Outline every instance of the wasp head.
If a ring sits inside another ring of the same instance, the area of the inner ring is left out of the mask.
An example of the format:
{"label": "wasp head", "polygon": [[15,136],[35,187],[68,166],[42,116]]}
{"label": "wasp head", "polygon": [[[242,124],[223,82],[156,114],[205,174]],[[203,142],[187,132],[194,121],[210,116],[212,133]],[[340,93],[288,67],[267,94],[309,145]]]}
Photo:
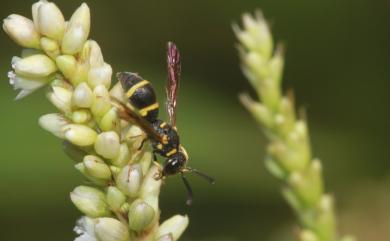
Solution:
{"label": "wasp head", "polygon": [[187,157],[186,156],[183,152],[180,151],[175,154],[169,159],[166,162],[163,168],[162,173],[162,177],[166,177],[167,176],[172,175],[183,172],[186,168]]}

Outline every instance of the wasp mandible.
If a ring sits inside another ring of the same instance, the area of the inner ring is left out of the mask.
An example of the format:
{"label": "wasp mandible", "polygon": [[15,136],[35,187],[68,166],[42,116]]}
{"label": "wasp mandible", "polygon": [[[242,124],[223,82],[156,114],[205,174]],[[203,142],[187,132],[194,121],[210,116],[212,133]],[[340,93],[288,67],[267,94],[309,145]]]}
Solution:
{"label": "wasp mandible", "polygon": [[[181,59],[179,51],[176,45],[172,42],[168,42],[167,47],[167,63],[168,79],[166,87],[166,107],[169,118],[169,123],[163,121],[158,118],[159,110],[159,105],[157,101],[155,92],[150,82],[144,79],[137,74],[129,72],[118,72],[117,77],[121,84],[126,97],[126,103],[115,101],[118,110],[121,117],[140,126],[147,135],[147,139],[151,141],[154,157],[157,161],[156,154],[166,158],[161,171],[155,175],[156,180],[180,173],[188,193],[187,205],[191,205],[193,197],[192,189],[188,181],[185,176],[185,173],[195,173],[209,181],[210,183],[214,183],[214,179],[207,175],[197,170],[187,166],[189,157],[185,149],[181,144],[176,125],[176,121],[177,99],[179,87],[181,71]],[[146,139],[141,143],[141,148],[144,142]]]}

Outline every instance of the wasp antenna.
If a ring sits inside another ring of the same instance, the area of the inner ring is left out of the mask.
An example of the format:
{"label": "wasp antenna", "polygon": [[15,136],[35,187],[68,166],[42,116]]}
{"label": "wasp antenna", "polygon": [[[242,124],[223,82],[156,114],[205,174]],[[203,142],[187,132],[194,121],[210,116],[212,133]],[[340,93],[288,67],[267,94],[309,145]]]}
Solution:
{"label": "wasp antenna", "polygon": [[208,175],[196,169],[191,168],[187,168],[189,172],[192,172],[205,179],[212,184],[216,183],[215,182],[215,179]]}
{"label": "wasp antenna", "polygon": [[187,179],[184,175],[185,174],[181,173],[181,176],[184,184],[187,190],[188,194],[188,198],[186,202],[187,205],[190,206],[192,205],[193,199],[193,192],[191,187],[190,184]]}

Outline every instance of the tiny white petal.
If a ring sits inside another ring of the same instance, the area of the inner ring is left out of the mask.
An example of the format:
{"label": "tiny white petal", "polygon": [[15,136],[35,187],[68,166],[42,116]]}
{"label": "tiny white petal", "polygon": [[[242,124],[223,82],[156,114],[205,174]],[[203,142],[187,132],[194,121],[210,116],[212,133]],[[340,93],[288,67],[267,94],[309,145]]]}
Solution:
{"label": "tiny white petal", "polygon": [[47,84],[50,80],[50,78],[43,78],[29,79],[25,77],[18,76],[18,75],[11,71],[9,73],[8,71],[9,82],[14,88],[16,90],[21,90],[15,99],[18,100],[24,97]]}
{"label": "tiny white petal", "polygon": [[75,239],[74,241],[98,241],[95,235],[95,232],[94,227],[96,223],[96,220],[88,217],[86,216],[82,216],[77,222],[75,227],[74,228],[74,232],[80,236]]}

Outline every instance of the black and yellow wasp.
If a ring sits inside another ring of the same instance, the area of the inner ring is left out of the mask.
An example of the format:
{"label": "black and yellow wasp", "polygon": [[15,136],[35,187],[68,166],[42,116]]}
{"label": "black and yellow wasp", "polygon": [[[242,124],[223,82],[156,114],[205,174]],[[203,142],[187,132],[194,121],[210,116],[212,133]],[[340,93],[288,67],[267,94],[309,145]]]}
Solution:
{"label": "black and yellow wasp", "polygon": [[187,202],[189,206],[192,202],[193,193],[188,181],[184,174],[187,172],[193,172],[213,183],[214,179],[199,171],[187,166],[188,159],[188,155],[185,149],[181,144],[176,125],[176,117],[177,97],[179,86],[181,70],[181,60],[179,51],[174,43],[168,41],[167,48],[167,61],[168,79],[166,89],[166,93],[167,97],[166,106],[169,118],[169,123],[163,121],[158,118],[159,110],[159,105],[156,99],[156,95],[150,82],[144,79],[135,73],[125,72],[118,73],[117,77],[121,84],[127,99],[127,103],[122,103],[116,102],[121,118],[128,120],[140,126],[147,135],[152,145],[155,160],[157,160],[156,153],[166,158],[165,162],[161,171],[155,175],[155,179],[161,179],[167,176],[180,173],[189,195]]}

